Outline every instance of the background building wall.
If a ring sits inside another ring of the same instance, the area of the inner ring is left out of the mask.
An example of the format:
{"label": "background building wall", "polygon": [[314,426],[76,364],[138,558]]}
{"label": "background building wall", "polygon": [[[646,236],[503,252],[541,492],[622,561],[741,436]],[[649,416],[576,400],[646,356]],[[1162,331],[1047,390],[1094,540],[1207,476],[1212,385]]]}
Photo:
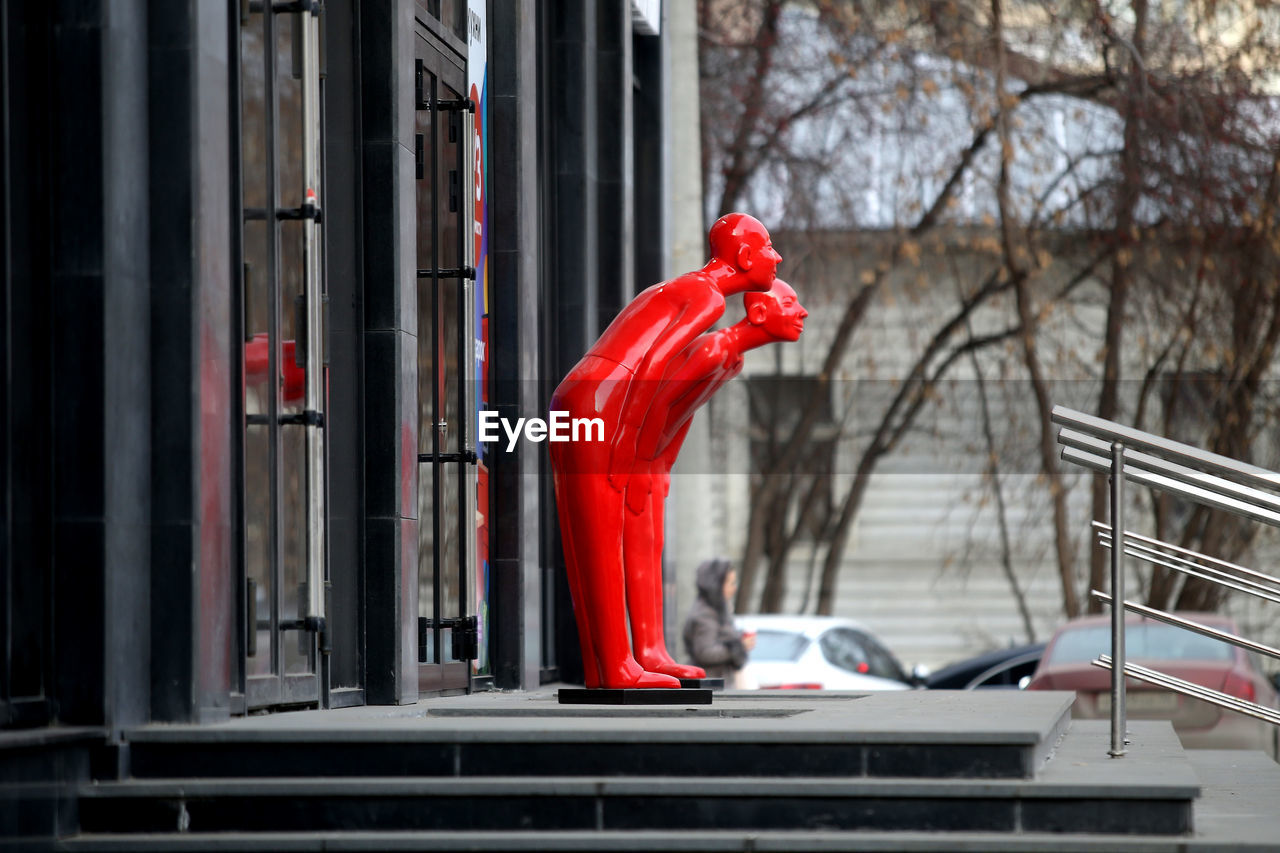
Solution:
{"label": "background building wall", "polygon": [[[1039,422],[1030,388],[1017,369],[1018,351],[997,344],[977,353],[985,381],[980,389],[972,362],[958,361],[924,407],[900,445],[875,467],[841,563],[833,614],[858,619],[877,632],[908,666],[918,663],[933,667],[992,648],[1048,637],[1064,618],[1048,490],[1035,451]],[[781,276],[793,284],[811,314],[799,342],[749,352],[743,374],[720,391],[698,416],[709,432],[709,449],[703,457],[683,456],[685,467],[706,484],[727,483],[717,494],[723,510],[701,517],[672,513],[679,534],[718,540],[735,560],[744,552],[750,509],[751,449],[749,383],[768,376],[799,377],[816,375],[833,333],[843,288],[876,259],[892,236],[879,230],[775,235],[785,261]],[[967,236],[891,275],[874,301],[831,385],[832,413],[840,435],[835,453],[833,492],[837,499],[846,492],[862,453],[890,399],[899,391],[925,341],[953,310],[956,288],[978,259]],[[1102,333],[1105,316],[1097,296],[1104,286],[1095,280],[1043,318],[1039,338],[1054,403],[1087,410],[1098,382],[1091,365],[1078,359]],[[801,539],[788,558],[782,613],[813,613],[826,546]],[[1079,590],[1087,572],[1090,473],[1063,463]],[[1226,607],[1250,637],[1275,638],[1277,630],[1254,599],[1237,595]],[[1013,313],[1012,294],[1004,294],[972,318],[976,334],[990,334],[1007,327]],[[984,435],[980,393],[987,397],[1009,545],[1006,557],[988,463],[993,451]],[[1062,235],[1060,266],[1049,268],[1037,286],[1043,294],[1058,290],[1072,270],[1070,235]],[[1146,490],[1130,489],[1132,529],[1153,535]],[[1276,552],[1276,532],[1263,527],[1254,550],[1253,567],[1267,566]],[[1129,589],[1143,591],[1150,568],[1129,560]],[[1154,292],[1134,299],[1159,299]]]}
{"label": "background building wall", "polygon": [[[664,87],[668,121],[665,138],[664,177],[669,213],[664,235],[666,262],[662,276],[667,279],[701,267],[708,259],[702,197],[700,103],[698,87],[697,4],[663,3],[663,23],[667,44]],[[708,419],[704,414],[695,417],[673,471],[667,504],[665,561],[664,612],[669,652],[683,660],[680,634],[684,616],[696,597],[694,574],[698,563],[723,552],[723,525],[712,524],[723,497],[723,482],[693,460],[706,459],[712,447]]]}

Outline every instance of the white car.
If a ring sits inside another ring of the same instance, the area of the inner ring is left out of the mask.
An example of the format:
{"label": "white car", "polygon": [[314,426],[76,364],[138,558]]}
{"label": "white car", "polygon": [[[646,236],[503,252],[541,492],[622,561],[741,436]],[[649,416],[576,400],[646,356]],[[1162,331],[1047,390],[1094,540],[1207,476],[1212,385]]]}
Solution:
{"label": "white car", "polygon": [[870,691],[911,689],[915,684],[895,657],[863,626],[853,620],[831,617],[767,615],[741,615],[734,620],[741,631],[755,633],[756,643],[743,670],[739,673],[738,684],[763,689],[810,689]]}

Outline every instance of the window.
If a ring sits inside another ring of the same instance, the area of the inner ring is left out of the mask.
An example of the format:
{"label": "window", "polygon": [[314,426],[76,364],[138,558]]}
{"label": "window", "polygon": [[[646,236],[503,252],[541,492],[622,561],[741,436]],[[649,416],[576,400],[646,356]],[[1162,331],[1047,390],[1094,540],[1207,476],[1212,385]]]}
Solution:
{"label": "window", "polygon": [[789,632],[765,630],[757,632],[756,645],[749,655],[753,661],[793,661],[798,660],[811,643],[803,635]]}
{"label": "window", "polygon": [[[1197,634],[1169,625],[1143,623],[1126,625],[1125,648],[1129,660],[1175,660],[1230,661],[1235,653],[1233,647],[1218,640]],[[1092,661],[1100,654],[1110,654],[1110,624],[1101,624],[1064,631],[1057,639],[1049,655],[1048,664],[1054,665]]]}
{"label": "window", "polygon": [[834,629],[823,634],[819,641],[824,657],[834,666],[856,674],[870,674],[870,665],[866,651],[856,632],[846,629]]}
{"label": "window", "polygon": [[870,674],[884,678],[906,682],[908,679],[900,664],[892,654],[876,640],[866,635],[861,635],[870,667]]}
{"label": "window", "polygon": [[825,633],[819,640],[824,656],[831,664],[852,673],[905,682],[908,680],[894,656],[877,641],[863,632],[845,628],[836,628]]}
{"label": "window", "polygon": [[[466,43],[468,17],[467,0],[418,0],[419,13],[425,13],[425,19],[433,25],[438,24],[445,33],[456,38],[462,43]],[[436,27],[432,26],[433,31],[439,32]]]}

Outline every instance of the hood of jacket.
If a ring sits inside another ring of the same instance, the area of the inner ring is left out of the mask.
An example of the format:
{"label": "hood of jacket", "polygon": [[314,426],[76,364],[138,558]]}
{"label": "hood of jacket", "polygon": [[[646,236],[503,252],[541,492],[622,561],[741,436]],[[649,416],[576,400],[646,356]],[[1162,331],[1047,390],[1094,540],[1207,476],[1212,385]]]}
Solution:
{"label": "hood of jacket", "polygon": [[696,570],[696,584],[698,596],[719,613],[727,614],[731,603],[724,601],[723,589],[725,578],[733,566],[729,560],[722,558],[715,558],[701,563]]}

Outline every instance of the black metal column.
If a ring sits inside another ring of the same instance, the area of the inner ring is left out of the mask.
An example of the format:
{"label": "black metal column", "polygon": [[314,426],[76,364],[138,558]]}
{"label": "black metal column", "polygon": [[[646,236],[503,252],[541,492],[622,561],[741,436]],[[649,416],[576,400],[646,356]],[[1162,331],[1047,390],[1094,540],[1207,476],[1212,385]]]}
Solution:
{"label": "black metal column", "polygon": [[361,243],[361,146],[357,59],[359,52],[357,19],[354,0],[326,0],[325,55],[325,208],[330,227],[325,229],[329,295],[329,410],[327,419],[329,458],[330,562],[333,606],[329,610],[329,629],[333,648],[331,685],[335,690],[363,685],[362,563],[360,542],[363,529],[363,455],[361,445],[361,411],[363,388],[360,360],[363,337]]}
{"label": "black metal column", "polygon": [[[490,282],[491,402],[504,418],[540,416],[544,404],[541,361],[539,280],[542,267],[542,237],[538,190],[537,0],[522,0],[517,4],[496,4],[489,28],[490,49],[489,182],[496,190],[490,197]],[[543,536],[538,511],[542,498],[539,448],[522,443],[511,453],[490,445],[490,508],[493,633],[491,650],[498,687],[531,689],[539,685],[543,630],[540,582],[544,564]]]}
{"label": "black metal column", "polygon": [[5,647],[2,722],[34,723],[49,719],[119,728],[149,719],[149,418],[147,138],[146,65],[142,0],[104,0],[100,2],[8,6],[4,12],[5,204],[6,308],[4,330],[7,374],[3,463],[6,500],[3,636]]}
{"label": "black metal column", "polygon": [[539,47],[549,55],[549,112],[552,173],[546,179],[554,184],[552,237],[554,272],[548,284],[549,309],[554,312],[556,325],[551,343],[554,353],[551,371],[561,377],[582,355],[600,331],[598,271],[599,267],[598,222],[602,212],[599,206],[597,68],[597,3],[592,0],[568,0],[543,9],[548,18],[550,43]]}
{"label": "black metal column", "polygon": [[150,379],[151,357],[149,327],[151,288],[149,254],[148,139],[140,129],[148,125],[146,15],[146,0],[106,0],[103,48],[104,274],[103,354],[104,410],[103,426],[104,466],[104,682],[107,723],[115,731],[150,719],[150,584],[152,567],[150,541],[151,486]]}
{"label": "black metal column", "polygon": [[[655,282],[636,282],[634,276],[634,253],[636,246],[633,197],[632,104],[632,43],[630,5],[622,3],[605,3],[598,6],[595,85],[597,90],[594,122],[596,130],[598,216],[595,221],[597,252],[597,325],[601,332],[631,299],[637,290]],[[659,238],[660,234],[644,235],[649,239]]]}
{"label": "black metal column", "polygon": [[0,10],[3,33],[3,171],[2,237],[6,269],[0,354],[8,378],[2,411],[4,504],[3,557],[0,562],[0,635],[5,647],[0,667],[0,725],[34,725],[49,721],[56,711],[53,677],[52,616],[52,402],[50,240],[53,207],[50,190],[52,117],[47,105],[53,102],[51,74],[53,16],[50,9],[32,4],[5,4]]}
{"label": "black metal column", "polygon": [[104,154],[100,139],[104,109],[102,87],[83,85],[101,74],[103,9],[100,3],[59,2],[53,6],[51,129],[51,316],[52,396],[53,624],[58,717],[66,723],[103,723],[105,718],[103,661],[85,653],[86,646],[100,650],[105,628],[105,499],[104,420],[106,416],[103,376],[104,338]]}
{"label": "black metal column", "polygon": [[149,175],[151,295],[151,426],[152,464],[151,593],[152,715],[159,720],[212,720],[229,715],[234,624],[234,444],[237,426],[233,422],[231,312],[233,303],[231,191],[229,20],[226,4],[202,0],[192,3],[149,3],[147,20],[149,112],[160,119],[149,123],[150,170]]}
{"label": "black metal column", "polygon": [[364,560],[367,702],[378,704],[409,703],[417,700],[417,440],[415,222],[413,4],[386,0],[365,0],[359,6],[362,155],[363,230]]}
{"label": "black metal column", "polygon": [[664,106],[663,54],[666,34],[658,36],[632,35],[632,78],[634,82],[632,130],[633,148],[633,204],[635,286],[637,291],[662,280],[666,261],[662,236],[665,228],[663,210],[665,180],[663,162],[664,125],[667,111]]}

